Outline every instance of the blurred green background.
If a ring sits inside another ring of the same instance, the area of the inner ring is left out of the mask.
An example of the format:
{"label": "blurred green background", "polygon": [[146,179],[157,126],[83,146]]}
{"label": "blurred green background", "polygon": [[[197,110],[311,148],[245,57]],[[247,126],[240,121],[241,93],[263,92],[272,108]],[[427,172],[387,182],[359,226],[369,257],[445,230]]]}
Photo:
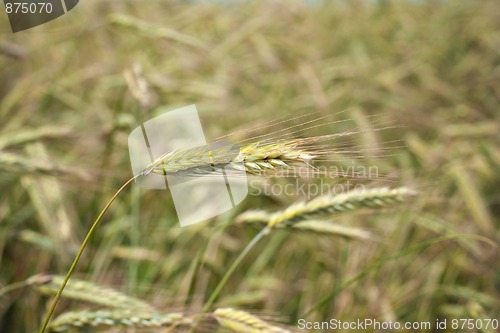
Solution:
{"label": "blurred green background", "polygon": [[[4,12],[0,22],[0,288],[39,273],[64,274],[92,221],[115,190],[131,176],[127,144],[128,133],[141,122],[154,116],[158,106],[173,108],[196,103],[208,139],[286,116],[293,125],[301,122],[292,118],[304,114],[331,115],[330,124],[310,130],[311,135],[330,134],[358,127],[369,130],[351,139],[359,145],[376,143],[381,148],[397,139],[397,145],[378,164],[392,179],[387,185],[407,185],[421,192],[409,204],[388,211],[332,216],[337,223],[367,228],[380,238],[378,242],[358,241],[285,231],[269,236],[250,253],[224,289],[217,305],[237,307],[294,326],[306,311],[328,294],[327,302],[306,319],[315,320],[339,319],[345,321],[369,318],[385,321],[431,321],[456,318],[500,318],[499,222],[500,206],[500,3],[496,1],[328,1],[310,6],[300,1],[257,1],[217,4],[205,2],[119,1],[84,1],[68,14],[43,26],[12,35]],[[250,196],[236,209],[209,222],[181,229],[168,192],[146,191],[133,186],[115,202],[83,256],[75,276],[131,293],[165,310],[199,311],[231,263],[257,231],[231,223],[237,214],[252,208],[282,209],[301,197]],[[52,299],[27,288],[14,291],[0,298],[0,332],[35,332]],[[149,86],[148,92],[136,98],[126,82],[135,69]],[[401,127],[381,132],[371,131],[370,115]],[[56,312],[79,308],[84,305],[64,300]],[[366,150],[362,158],[369,164],[374,157]],[[344,126],[334,124],[337,119],[351,119]],[[200,270],[194,263],[198,257],[203,261]]]}

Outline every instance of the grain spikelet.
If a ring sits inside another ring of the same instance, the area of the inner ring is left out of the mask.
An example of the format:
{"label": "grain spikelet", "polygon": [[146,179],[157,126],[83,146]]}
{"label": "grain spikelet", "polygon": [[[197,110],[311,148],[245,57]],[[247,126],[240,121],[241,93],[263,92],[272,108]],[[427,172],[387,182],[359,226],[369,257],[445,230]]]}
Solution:
{"label": "grain spikelet", "polygon": [[69,330],[92,331],[91,329],[109,329],[118,326],[134,328],[157,328],[192,324],[192,320],[179,313],[173,313],[163,314],[146,312],[142,312],[135,310],[102,310],[98,311],[77,311],[64,313],[53,321],[49,326],[52,332],[64,332]]}
{"label": "grain spikelet", "polygon": [[[65,289],[63,296],[70,299],[77,300],[112,308],[133,309],[139,309],[145,312],[155,312],[154,307],[136,298],[124,294],[113,289],[100,286],[90,282],[76,279],[70,279]],[[63,282],[64,277],[55,275],[48,275],[46,276],[37,276],[30,278],[32,288],[46,295],[55,295]]]}
{"label": "grain spikelet", "polygon": [[219,308],[213,312],[213,315],[222,327],[226,328],[238,333],[290,333],[290,331],[267,323],[259,318],[246,312],[230,308]]}

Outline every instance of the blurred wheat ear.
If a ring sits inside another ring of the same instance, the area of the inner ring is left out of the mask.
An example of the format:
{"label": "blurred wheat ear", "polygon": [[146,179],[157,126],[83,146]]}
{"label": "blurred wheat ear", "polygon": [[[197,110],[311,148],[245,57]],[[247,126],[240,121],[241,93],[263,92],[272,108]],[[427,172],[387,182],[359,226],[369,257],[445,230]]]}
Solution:
{"label": "blurred wheat ear", "polygon": [[[76,279],[72,279],[68,281],[65,289],[64,298],[71,299],[111,308],[124,309],[136,309],[143,312],[156,312],[156,309],[151,305],[136,298],[125,294],[113,289],[101,286],[92,282]],[[29,284],[32,288],[41,293],[47,295],[55,295],[59,289],[64,280],[64,276],[53,275],[41,276],[37,275],[29,279]]]}
{"label": "blurred wheat ear", "polygon": [[229,329],[234,332],[239,333],[245,333],[249,332],[256,333],[290,333],[291,331],[268,323],[259,318],[244,311],[231,308],[219,308],[212,313],[213,317],[218,321],[221,327]]}
{"label": "blurred wheat ear", "polygon": [[101,310],[97,311],[82,311],[66,312],[54,320],[49,327],[52,332],[62,332],[78,330],[84,332],[92,331],[96,329],[112,329],[117,327],[141,329],[148,328],[159,328],[176,327],[182,325],[190,325],[192,320],[179,313],[171,313],[163,314],[159,313],[143,312],[136,310]]}

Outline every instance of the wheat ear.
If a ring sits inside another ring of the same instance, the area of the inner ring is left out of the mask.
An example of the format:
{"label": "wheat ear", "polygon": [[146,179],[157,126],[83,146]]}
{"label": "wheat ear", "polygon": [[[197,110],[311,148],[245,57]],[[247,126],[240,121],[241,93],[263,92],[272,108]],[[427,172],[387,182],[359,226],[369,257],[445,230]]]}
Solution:
{"label": "wheat ear", "polygon": [[173,151],[163,155],[152,163],[145,171],[144,175],[151,172],[164,175],[173,174],[177,172],[184,172],[205,173],[222,167],[242,171],[253,174],[268,171],[273,171],[284,168],[289,168],[298,165],[309,165],[310,161],[317,157],[321,156],[320,151],[316,151],[307,145],[319,140],[320,136],[315,138],[279,141],[273,143],[257,142],[245,145],[239,148],[233,145],[225,145],[221,147],[212,149],[210,146],[203,146],[181,151]]}
{"label": "wheat ear", "polygon": [[290,333],[290,331],[277,326],[271,325],[257,317],[244,311],[231,308],[220,308],[215,310],[212,314],[219,323],[221,327],[226,328],[238,333]]}
{"label": "wheat ear", "polygon": [[[64,297],[70,299],[82,301],[111,308],[132,309],[136,309],[145,312],[154,312],[157,310],[149,304],[138,299],[124,294],[113,289],[100,286],[91,282],[75,279],[70,279],[67,284],[65,290]],[[64,276],[52,275],[39,277],[36,276],[29,279],[36,282],[29,284],[32,288],[46,295],[55,295],[59,289],[64,280]]]}
{"label": "wheat ear", "polygon": [[366,207],[373,208],[382,208],[402,202],[409,196],[414,194],[413,190],[403,187],[391,189],[385,187],[363,190],[356,190],[337,195],[326,195],[318,197],[308,202],[301,202],[294,204],[282,211],[269,216],[268,227],[271,228],[282,225],[292,225],[298,222],[338,212],[342,212],[351,211]]}
{"label": "wheat ear", "polygon": [[135,310],[101,310],[97,311],[77,311],[64,313],[53,321],[49,327],[52,332],[64,332],[70,330],[92,331],[90,329],[110,329],[117,326],[133,328],[157,328],[184,325],[191,325],[192,320],[179,313],[173,313],[163,314],[147,312],[143,312]]}

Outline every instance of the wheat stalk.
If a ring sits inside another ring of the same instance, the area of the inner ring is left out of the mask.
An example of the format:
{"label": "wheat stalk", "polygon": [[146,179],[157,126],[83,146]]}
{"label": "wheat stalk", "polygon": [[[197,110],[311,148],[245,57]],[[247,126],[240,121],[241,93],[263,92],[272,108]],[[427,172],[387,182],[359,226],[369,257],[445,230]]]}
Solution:
{"label": "wheat stalk", "polygon": [[147,312],[142,312],[135,310],[101,310],[97,311],[82,311],[66,312],[54,320],[49,327],[52,332],[64,332],[70,330],[75,330],[87,331],[90,329],[109,329],[118,326],[133,328],[157,328],[192,324],[192,319],[186,317],[180,313],[173,313],[163,314]]}
{"label": "wheat stalk", "polygon": [[277,326],[272,325],[264,321],[259,318],[244,311],[231,308],[220,308],[215,310],[212,314],[219,323],[221,327],[226,328],[238,333],[290,333],[290,331]]}
{"label": "wheat stalk", "polygon": [[90,239],[94,231],[97,227],[102,218],[109,208],[114,201],[123,190],[136,179],[139,177],[135,176],[128,180],[120,187],[106,204],[92,224],[83,241],[70,267],[67,272],[65,277],[54,298],[45,317],[39,330],[39,333],[44,333],[54,312],[58,302],[64,290],[82,255],[84,250]]}
{"label": "wheat stalk", "polygon": [[[243,171],[252,174],[261,174],[267,171],[275,171],[281,169],[292,169],[297,165],[313,169],[309,163],[314,159],[325,156],[334,151],[323,147],[314,147],[315,144],[342,136],[354,134],[353,130],[341,133],[301,139],[283,140],[265,140],[244,145],[236,150],[233,145],[224,145],[218,148],[212,149],[208,145],[183,151],[173,151],[163,155],[148,166],[145,170],[126,181],[108,202],[93,223],[57,292],[38,333],[43,333],[48,324],[58,302],[91,236],[109,207],[121,192],[136,179],[154,173],[165,175],[177,173],[198,174],[204,174],[224,170],[229,167],[233,169]],[[225,282],[223,279],[205,307],[211,306]],[[254,244],[277,222],[270,222],[268,228],[252,241],[246,250],[249,251]],[[225,278],[229,278],[232,272],[228,271]],[[245,256],[245,250],[241,256],[240,260]]]}
{"label": "wheat stalk", "polygon": [[[70,299],[77,300],[112,308],[131,309],[137,309],[146,312],[155,312],[156,310],[153,306],[136,298],[124,294],[113,289],[100,286],[91,282],[75,279],[68,280],[65,290],[64,297]],[[44,276],[36,276],[29,279],[31,287],[41,293],[48,295],[55,295],[64,281],[64,277],[56,275],[48,275]]]}

